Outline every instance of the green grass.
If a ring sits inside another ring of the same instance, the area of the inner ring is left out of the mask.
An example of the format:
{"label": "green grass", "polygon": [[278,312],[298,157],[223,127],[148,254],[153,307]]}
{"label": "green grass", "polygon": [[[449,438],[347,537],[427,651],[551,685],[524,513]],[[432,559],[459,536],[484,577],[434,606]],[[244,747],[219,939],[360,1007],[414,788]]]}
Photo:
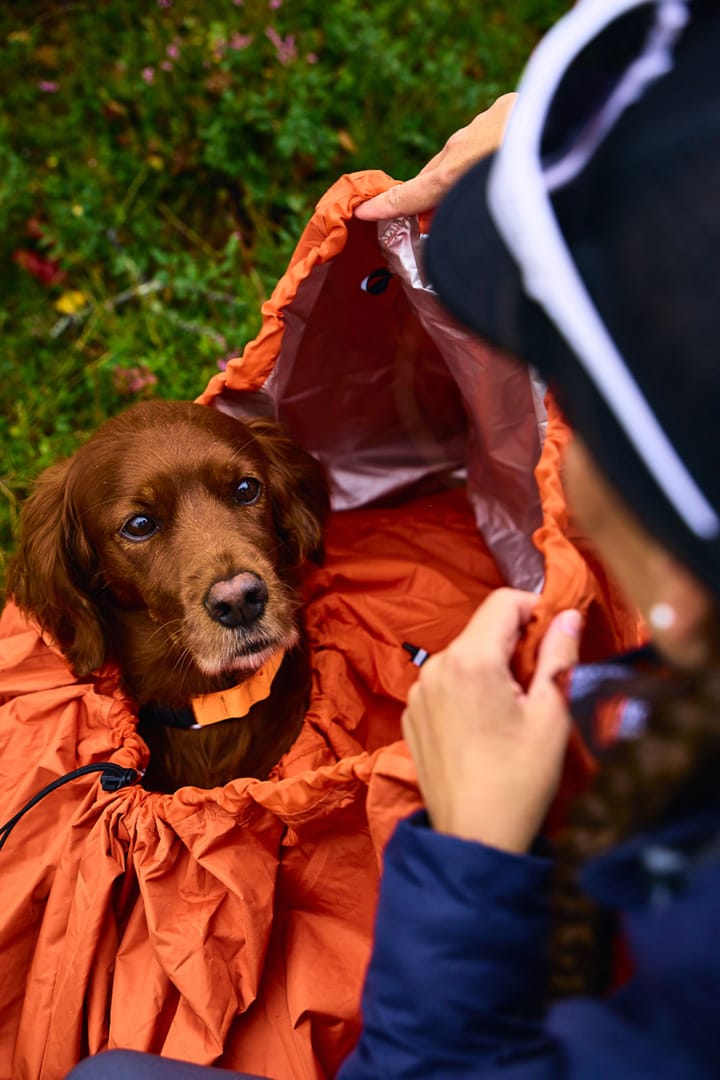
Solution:
{"label": "green grass", "polygon": [[555,0],[415,0],[281,0],[122,0],[55,2],[2,5],[0,35],[3,95],[0,110],[0,285],[0,561],[10,551],[19,507],[33,477],[57,457],[68,455],[102,420],[142,396],[195,397],[228,354],[237,353],[259,328],[261,303],[277,281],[318,197],[344,172],[378,167],[401,179],[414,175],[451,133],[514,84],[535,41],[569,4]]}

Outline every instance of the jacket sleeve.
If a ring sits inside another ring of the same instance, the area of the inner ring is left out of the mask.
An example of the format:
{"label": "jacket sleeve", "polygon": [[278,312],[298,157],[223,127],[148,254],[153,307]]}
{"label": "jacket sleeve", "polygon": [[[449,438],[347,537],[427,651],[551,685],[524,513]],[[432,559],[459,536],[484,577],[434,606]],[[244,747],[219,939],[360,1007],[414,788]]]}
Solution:
{"label": "jacket sleeve", "polygon": [[551,861],[533,855],[519,856],[433,832],[423,811],[400,823],[386,851],[384,874],[377,916],[375,945],[363,995],[363,1033],[356,1049],[339,1073],[340,1080],[367,1080],[371,1078],[512,1076],[557,1078],[563,1073],[557,1045],[544,1029],[542,1014],[548,917],[546,900]]}

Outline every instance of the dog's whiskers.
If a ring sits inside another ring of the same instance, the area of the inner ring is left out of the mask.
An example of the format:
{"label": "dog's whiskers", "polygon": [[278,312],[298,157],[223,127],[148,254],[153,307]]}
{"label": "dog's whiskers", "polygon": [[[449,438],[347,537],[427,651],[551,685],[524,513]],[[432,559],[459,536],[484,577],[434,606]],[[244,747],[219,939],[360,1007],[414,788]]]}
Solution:
{"label": "dog's whiskers", "polygon": [[[183,622],[182,618],[175,618],[156,625],[147,639],[148,644],[153,643],[159,635],[165,633],[175,645],[181,644],[180,635],[182,630]],[[169,629],[175,625],[175,630]]]}

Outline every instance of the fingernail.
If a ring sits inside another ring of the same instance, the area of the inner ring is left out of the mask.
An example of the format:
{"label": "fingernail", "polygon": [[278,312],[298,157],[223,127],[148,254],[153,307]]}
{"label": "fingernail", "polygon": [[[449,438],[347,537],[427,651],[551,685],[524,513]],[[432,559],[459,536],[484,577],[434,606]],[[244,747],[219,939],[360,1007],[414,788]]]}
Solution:
{"label": "fingernail", "polygon": [[558,622],[563,632],[574,638],[579,638],[582,626],[582,616],[579,610],[573,609],[569,609],[562,612],[558,617]]}

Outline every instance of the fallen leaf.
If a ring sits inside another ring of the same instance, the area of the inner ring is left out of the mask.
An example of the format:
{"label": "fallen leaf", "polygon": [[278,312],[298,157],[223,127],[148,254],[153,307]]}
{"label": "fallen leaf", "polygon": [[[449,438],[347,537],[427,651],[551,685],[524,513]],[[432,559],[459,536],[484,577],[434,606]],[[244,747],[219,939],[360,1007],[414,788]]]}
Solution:
{"label": "fallen leaf", "polygon": [[350,134],[350,133],[343,129],[337,132],[337,138],[339,143],[343,149],[354,154],[357,150],[357,145]]}

